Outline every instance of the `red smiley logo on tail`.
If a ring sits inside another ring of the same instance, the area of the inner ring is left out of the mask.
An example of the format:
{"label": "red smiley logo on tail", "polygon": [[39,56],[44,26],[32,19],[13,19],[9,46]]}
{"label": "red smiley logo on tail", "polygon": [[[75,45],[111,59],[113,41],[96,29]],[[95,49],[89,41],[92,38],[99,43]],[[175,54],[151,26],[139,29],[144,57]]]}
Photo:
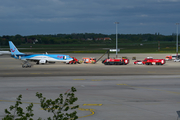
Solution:
{"label": "red smiley logo on tail", "polygon": [[13,51],[14,53],[16,48],[13,49],[15,50],[11,49],[12,53]]}

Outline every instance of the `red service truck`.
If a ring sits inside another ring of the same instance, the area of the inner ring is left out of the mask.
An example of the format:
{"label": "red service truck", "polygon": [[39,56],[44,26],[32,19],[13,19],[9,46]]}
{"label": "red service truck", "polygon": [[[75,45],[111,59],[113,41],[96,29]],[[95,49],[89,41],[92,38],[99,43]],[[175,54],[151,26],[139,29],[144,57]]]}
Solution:
{"label": "red service truck", "polygon": [[91,58],[87,57],[88,58],[85,57],[83,58],[82,59],[84,63],[88,63],[95,64],[96,62],[96,58],[90,57]]}
{"label": "red service truck", "polygon": [[143,59],[143,64],[148,65],[164,65],[166,63],[165,60],[166,59],[145,59],[144,61]]}
{"label": "red service truck", "polygon": [[129,63],[129,59],[115,58],[108,58],[110,59],[106,59],[102,61],[103,64],[108,65],[127,65]]}
{"label": "red service truck", "polygon": [[167,57],[166,55],[165,60],[169,61],[167,60],[172,60],[172,56],[170,55],[168,56]]}
{"label": "red service truck", "polygon": [[67,64],[76,64],[76,63],[80,64],[79,60],[77,58],[73,57],[70,57],[74,60],[68,62]]}

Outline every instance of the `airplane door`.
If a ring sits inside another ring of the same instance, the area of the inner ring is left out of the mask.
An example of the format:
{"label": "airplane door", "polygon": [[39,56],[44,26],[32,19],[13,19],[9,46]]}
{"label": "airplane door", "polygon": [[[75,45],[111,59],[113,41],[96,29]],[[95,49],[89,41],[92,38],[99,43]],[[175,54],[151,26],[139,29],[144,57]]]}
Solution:
{"label": "airplane door", "polygon": [[66,60],[66,56],[62,56],[64,57],[62,58]]}

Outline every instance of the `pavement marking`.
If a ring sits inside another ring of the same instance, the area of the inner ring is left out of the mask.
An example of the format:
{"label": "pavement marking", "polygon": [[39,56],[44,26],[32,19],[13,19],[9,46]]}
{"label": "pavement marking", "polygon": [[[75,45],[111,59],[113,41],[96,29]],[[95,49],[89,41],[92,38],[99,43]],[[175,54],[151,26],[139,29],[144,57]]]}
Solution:
{"label": "pavement marking", "polygon": [[[14,69],[14,67],[8,67],[9,70],[10,69]],[[6,68],[7,68],[7,67],[3,67]]]}
{"label": "pavement marking", "polygon": [[153,74],[157,72],[154,71],[149,71],[147,72],[152,74],[153,72]]}
{"label": "pavement marking", "polygon": [[91,80],[94,81],[102,81],[100,80]]}
{"label": "pavement marking", "polygon": [[39,73],[29,73],[32,74],[41,74]]}
{"label": "pavement marking", "polygon": [[6,75],[10,75],[12,73],[3,73]]}
{"label": "pavement marking", "polygon": [[0,102],[15,102],[17,101],[12,101],[4,100],[0,100]]}
{"label": "pavement marking", "polygon": [[83,104],[83,106],[102,106],[102,104]]}
{"label": "pavement marking", "polygon": [[46,74],[53,74],[51,73],[43,73]]}
{"label": "pavement marking", "polygon": [[[144,87],[140,87],[130,86],[131,87],[138,88],[149,89],[150,90],[161,91],[173,94],[177,94],[180,95],[180,92],[176,92],[164,90],[153,88]],[[116,84],[119,85],[129,86],[130,85],[124,84]]]}
{"label": "pavement marking", "polygon": [[119,85],[123,85],[127,86],[127,84],[116,84]]}
{"label": "pavement marking", "polygon": [[88,109],[78,108],[78,110],[85,111],[90,111],[92,113],[90,115],[82,116],[83,117],[79,117],[77,118],[81,118],[88,117],[94,115],[95,112],[94,111],[96,110],[92,109]]}
{"label": "pavement marking", "polygon": [[154,88],[142,87],[138,87],[132,86],[125,84],[116,84],[119,85],[123,85],[136,88],[140,88],[152,90],[159,91],[167,92],[168,93],[180,95],[180,92],[176,92],[164,90]]}
{"label": "pavement marking", "polygon": [[147,103],[144,105],[159,105],[161,103],[157,102],[159,103]]}
{"label": "pavement marking", "polygon": [[78,108],[78,110],[85,111],[91,111],[89,110],[95,111],[95,109],[90,109]]}
{"label": "pavement marking", "polygon": [[166,92],[174,94],[178,94],[179,96],[180,92],[176,92],[170,91],[166,91]]}
{"label": "pavement marking", "polygon": [[72,79],[75,80],[86,80],[84,79]]}
{"label": "pavement marking", "polygon": [[51,73],[29,73],[34,75],[43,74],[53,74]]}
{"label": "pavement marking", "polygon": [[[140,88],[152,90],[165,92],[169,93],[174,94],[180,95],[180,92],[176,92],[164,90],[153,88],[141,87],[134,87],[136,88]],[[132,85],[131,87],[133,87]]]}
{"label": "pavement marking", "polygon": [[[94,115],[95,111],[94,113],[95,109],[90,109],[78,108],[78,110],[83,111],[90,111],[91,113],[91,114],[84,116],[79,117],[77,118],[81,118],[88,117]],[[44,110],[42,107],[41,110]],[[48,109],[49,108],[45,109],[48,110]]]}

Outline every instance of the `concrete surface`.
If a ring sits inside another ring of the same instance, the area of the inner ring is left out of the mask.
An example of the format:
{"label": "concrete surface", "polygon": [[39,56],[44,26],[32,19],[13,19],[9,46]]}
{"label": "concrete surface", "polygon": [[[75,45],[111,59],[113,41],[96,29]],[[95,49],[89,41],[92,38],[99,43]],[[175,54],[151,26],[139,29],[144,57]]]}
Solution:
{"label": "concrete surface", "polygon": [[[78,98],[78,100],[75,104],[81,105],[77,111],[78,112],[79,120],[177,120],[177,115],[176,111],[180,109],[180,62],[176,63],[172,61],[168,61],[165,65],[161,66],[151,65],[153,66],[139,65],[134,65],[132,60],[130,60],[130,64],[123,66],[105,66],[100,62],[96,64],[67,65],[62,63],[43,65],[35,65],[31,68],[21,68],[21,61],[13,59],[8,56],[0,56],[0,120],[4,115],[4,109],[15,104],[16,99],[19,94],[23,95],[22,101],[23,103],[22,107],[25,108],[30,102],[34,103],[33,109],[35,114],[34,119],[39,117],[46,118],[52,115],[42,110],[40,107],[38,98],[35,96],[36,92],[41,92],[45,97],[54,99],[57,98],[60,93],[64,93],[73,86],[78,90],[75,94]],[[135,56],[139,59],[143,59],[148,56],[151,56],[155,58],[163,58],[167,55],[163,54],[126,54],[127,57]],[[83,57],[97,57],[101,54],[93,54],[86,56],[83,54],[72,54],[79,59]]]}

